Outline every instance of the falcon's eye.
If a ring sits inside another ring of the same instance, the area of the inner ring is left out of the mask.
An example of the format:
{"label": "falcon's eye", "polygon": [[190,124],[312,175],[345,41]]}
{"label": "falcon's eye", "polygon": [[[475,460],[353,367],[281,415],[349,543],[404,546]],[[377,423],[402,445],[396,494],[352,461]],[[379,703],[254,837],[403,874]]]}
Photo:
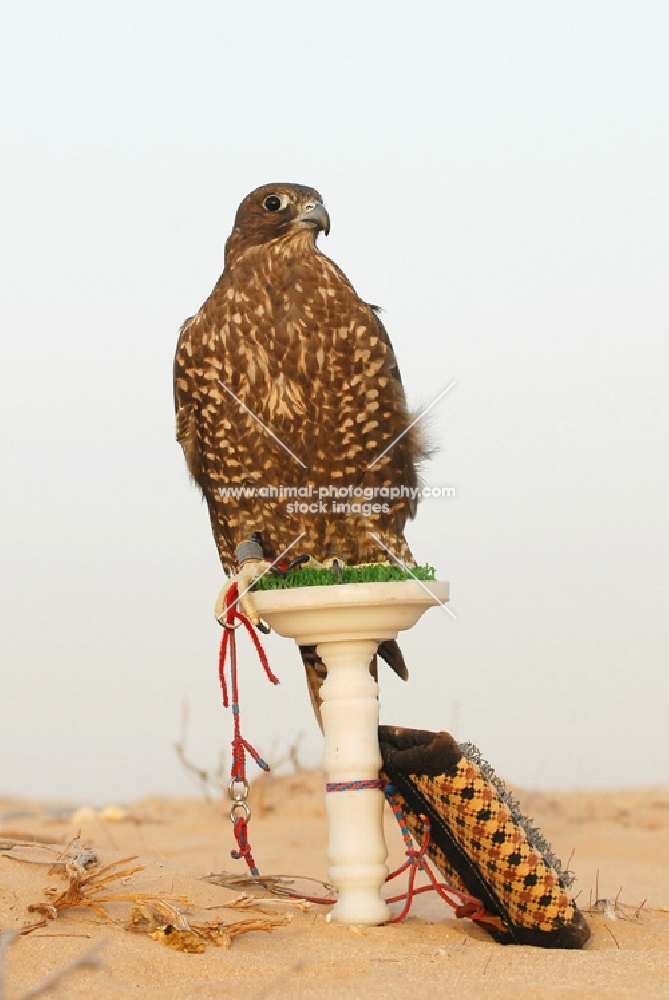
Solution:
{"label": "falcon's eye", "polygon": [[274,194],[267,196],[263,203],[263,206],[267,211],[274,212],[278,211],[285,206],[287,199],[278,196]]}

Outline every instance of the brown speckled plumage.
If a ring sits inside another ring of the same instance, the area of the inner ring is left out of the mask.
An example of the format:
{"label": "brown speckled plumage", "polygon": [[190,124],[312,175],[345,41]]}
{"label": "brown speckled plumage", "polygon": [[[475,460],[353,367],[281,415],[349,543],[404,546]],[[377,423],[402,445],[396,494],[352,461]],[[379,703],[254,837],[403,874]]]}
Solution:
{"label": "brown speckled plumage", "polygon": [[[266,555],[275,558],[303,529],[307,534],[298,547],[318,560],[337,552],[350,564],[388,559],[367,532],[372,529],[399,556],[413,562],[403,539],[404,521],[413,515],[414,503],[395,500],[390,515],[286,515],[285,500],[219,497],[220,486],[316,485],[416,486],[413,434],[409,433],[369,471],[365,467],[410,423],[396,360],[387,333],[372,307],[360,299],[342,271],[315,247],[316,228],[294,226],[301,204],[322,199],[314,189],[276,183],[254,191],[241,204],[227,245],[224,272],[199,312],[182,326],[175,362],[176,431],[191,473],[205,495],[221,560],[228,573],[235,570],[235,548],[242,539],[260,530]],[[220,379],[308,467],[305,471],[219,384]],[[263,210],[263,200],[272,193],[290,198],[286,214]]]}
{"label": "brown speckled plumage", "polygon": [[[417,443],[412,430],[371,469],[366,468],[411,422],[395,356],[385,329],[373,308],[359,297],[342,271],[315,246],[318,230],[330,224],[317,191],[295,184],[270,184],[253,191],[240,205],[226,247],[224,272],[199,312],[182,325],[174,366],[177,434],[191,473],[205,495],[221,561],[228,574],[236,571],[235,547],[255,532],[260,532],[265,556],[274,559],[303,531],[307,534],[289,554],[307,553],[318,560],[337,554],[349,564],[384,561],[389,557],[368,533],[372,531],[401,559],[414,562],[403,535],[405,521],[415,513],[415,501],[404,498],[390,501],[390,513],[352,514],[287,514],[285,499],[221,497],[218,488],[234,486],[416,486]],[[306,470],[219,384],[219,379],[302,461]],[[317,205],[318,223],[303,219],[312,205]],[[279,201],[279,210],[267,210],[268,197]]]}

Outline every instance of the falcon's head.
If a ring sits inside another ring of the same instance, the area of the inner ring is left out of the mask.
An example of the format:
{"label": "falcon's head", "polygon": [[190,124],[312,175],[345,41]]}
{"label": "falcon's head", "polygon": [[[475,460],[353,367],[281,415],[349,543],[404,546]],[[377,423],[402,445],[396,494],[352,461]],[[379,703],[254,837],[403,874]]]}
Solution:
{"label": "falcon's head", "polygon": [[262,245],[282,238],[295,236],[301,241],[306,237],[313,247],[317,234],[322,230],[328,235],[330,228],[330,220],[319,193],[315,189],[295,184],[276,183],[265,185],[251,192],[241,203],[237,211],[234,227],[226,245],[226,260],[231,256],[237,256],[249,248]]}

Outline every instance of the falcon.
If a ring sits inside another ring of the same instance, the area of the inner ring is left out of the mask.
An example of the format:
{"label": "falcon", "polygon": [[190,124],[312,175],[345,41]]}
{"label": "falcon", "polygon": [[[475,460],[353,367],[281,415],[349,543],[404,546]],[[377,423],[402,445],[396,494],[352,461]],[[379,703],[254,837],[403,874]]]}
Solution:
{"label": "falcon", "polygon": [[[241,606],[256,626],[261,625],[248,588],[274,561],[302,554],[312,566],[400,561],[409,566],[416,564],[404,537],[405,522],[414,516],[420,444],[407,406],[395,354],[376,307],[362,301],[341,269],[316,247],[317,235],[330,232],[330,219],[319,192],[303,185],[275,183],[255,189],[240,203],[225,249],[223,272],[204,305],[181,327],[173,369],[177,435],[191,475],[206,498],[213,534],[223,568],[230,577],[217,601],[216,616],[221,621],[231,582],[238,582]],[[327,672],[314,647],[301,647],[312,704],[320,722],[320,686]],[[404,680],[408,671],[396,642],[384,642],[378,652]],[[376,676],[376,657],[369,667]]]}

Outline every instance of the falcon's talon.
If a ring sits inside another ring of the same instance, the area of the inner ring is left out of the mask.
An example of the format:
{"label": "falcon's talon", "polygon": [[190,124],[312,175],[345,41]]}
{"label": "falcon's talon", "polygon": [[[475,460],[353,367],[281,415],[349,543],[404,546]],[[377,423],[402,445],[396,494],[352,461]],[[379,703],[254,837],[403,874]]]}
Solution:
{"label": "falcon's talon", "polygon": [[287,574],[293,570],[301,568],[302,565],[310,560],[310,556],[306,554],[303,554],[296,557],[284,568],[279,567],[278,565],[272,564],[271,569],[272,574],[286,580]]}
{"label": "falcon's talon", "polygon": [[287,571],[303,567],[301,566],[310,560],[311,557],[306,554],[301,554],[303,555],[296,556],[287,567]]}
{"label": "falcon's talon", "polygon": [[271,633],[271,626],[262,619],[259,619],[258,624],[257,622],[256,628],[262,633],[266,635]]}
{"label": "falcon's talon", "polygon": [[307,556],[303,563],[303,567],[307,569],[313,569],[317,570],[330,569],[336,574],[339,572],[335,568],[335,563],[339,568],[346,566],[346,562],[339,556],[327,556],[323,561],[319,561],[310,556]]}
{"label": "falcon's talon", "polygon": [[257,627],[260,620],[259,616],[253,604],[250,593],[250,589],[254,582],[267,571],[267,563],[262,559],[249,558],[243,561],[237,574],[233,575],[226,583],[219,594],[214,611],[217,621],[222,624],[227,624],[226,620],[228,612],[227,603],[227,596],[233,584],[237,584],[239,597],[237,602],[239,610]]}

